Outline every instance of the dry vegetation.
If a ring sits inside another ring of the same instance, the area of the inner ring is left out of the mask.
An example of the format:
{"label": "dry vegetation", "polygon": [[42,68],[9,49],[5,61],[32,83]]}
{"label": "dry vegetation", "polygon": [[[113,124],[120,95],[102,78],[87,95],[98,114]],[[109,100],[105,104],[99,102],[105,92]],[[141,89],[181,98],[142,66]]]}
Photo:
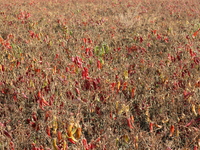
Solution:
{"label": "dry vegetation", "polygon": [[72,1],[62,0],[42,0],[22,1],[0,0],[0,107],[0,150],[51,150],[88,150],[92,149],[99,150],[131,150],[135,149],[142,150],[165,150],[192,149],[197,150],[200,146],[200,32],[200,0],[194,0],[113,0],[76,0]]}

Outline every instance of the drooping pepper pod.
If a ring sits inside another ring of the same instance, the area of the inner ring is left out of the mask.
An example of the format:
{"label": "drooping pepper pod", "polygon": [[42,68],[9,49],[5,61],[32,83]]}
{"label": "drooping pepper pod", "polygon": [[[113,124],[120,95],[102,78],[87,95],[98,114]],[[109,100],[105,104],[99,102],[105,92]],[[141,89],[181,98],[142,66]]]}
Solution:
{"label": "drooping pepper pod", "polygon": [[70,122],[67,127],[67,134],[66,135],[69,141],[74,144],[79,140],[77,139],[80,139],[82,133],[81,130],[82,130],[79,124],[78,123]]}
{"label": "drooping pepper pod", "polygon": [[67,127],[67,136],[70,137],[73,135],[72,130],[74,126],[74,123],[69,123],[69,125]]}
{"label": "drooping pepper pod", "polygon": [[175,129],[174,125],[171,125],[170,130],[169,138],[170,137],[172,137],[174,133]]}
{"label": "drooping pepper pod", "polygon": [[53,138],[52,145],[53,143],[54,150],[59,150],[59,147],[57,145],[57,139],[55,138]]}
{"label": "drooping pepper pod", "polygon": [[67,143],[64,139],[63,144],[63,150],[67,150],[68,148]]}
{"label": "drooping pepper pod", "polygon": [[82,130],[81,127],[77,127],[77,129],[75,133],[75,137],[76,139],[80,139],[82,134]]}
{"label": "drooping pepper pod", "polygon": [[53,127],[53,134],[56,135],[58,127],[57,119],[56,116],[53,116],[52,129]]}

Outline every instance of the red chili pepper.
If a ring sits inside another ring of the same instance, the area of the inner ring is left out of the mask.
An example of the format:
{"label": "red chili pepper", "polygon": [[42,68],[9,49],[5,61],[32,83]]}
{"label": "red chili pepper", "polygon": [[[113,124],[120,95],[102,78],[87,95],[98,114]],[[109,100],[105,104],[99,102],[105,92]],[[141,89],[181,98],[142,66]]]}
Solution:
{"label": "red chili pepper", "polygon": [[44,106],[49,106],[49,104],[43,97],[42,99],[42,103],[46,105]]}
{"label": "red chili pepper", "polygon": [[132,88],[131,93],[131,97],[134,98],[135,94],[135,88]]}
{"label": "red chili pepper", "polygon": [[10,143],[10,148],[11,150],[15,150],[14,145],[14,144],[11,140]]}
{"label": "red chili pepper", "polygon": [[14,102],[17,102],[17,95],[13,95]]}
{"label": "red chili pepper", "polygon": [[41,96],[41,92],[39,90],[38,94],[38,98],[39,98],[43,97]]}
{"label": "red chili pepper", "polygon": [[174,130],[175,130],[174,125],[171,125],[169,137],[170,135],[170,137],[173,136]]}
{"label": "red chili pepper", "polygon": [[57,131],[57,137],[58,141],[61,141],[62,137],[62,135],[61,131]]}
{"label": "red chili pepper", "polygon": [[76,143],[72,138],[68,138],[68,139],[72,144],[76,144]]}
{"label": "red chili pepper", "polygon": [[37,121],[37,118],[36,113],[33,113],[32,116],[33,120],[36,121]]}
{"label": "red chili pepper", "polygon": [[102,68],[102,65],[100,61],[98,59],[97,62],[97,68],[100,69]]}
{"label": "red chili pepper", "polygon": [[46,131],[47,135],[50,136],[51,136],[50,130],[49,126],[47,126]]}
{"label": "red chili pepper", "polygon": [[127,118],[127,123],[130,128],[133,129],[133,126],[131,124],[131,118]]}
{"label": "red chili pepper", "polygon": [[36,150],[36,149],[35,145],[37,144],[33,143],[31,144],[32,148],[31,150]]}
{"label": "red chili pepper", "polygon": [[153,132],[153,124],[152,121],[149,125],[150,132]]}
{"label": "red chili pepper", "polygon": [[86,150],[88,150],[88,146],[87,141],[86,139],[83,139],[82,142],[85,149]]}
{"label": "red chili pepper", "polygon": [[193,122],[194,124],[194,120],[191,120],[190,122],[185,125],[185,127],[187,127],[191,125]]}
{"label": "red chili pepper", "polygon": [[92,149],[96,148],[95,144],[92,144],[92,143],[88,145],[88,150],[91,149]]}
{"label": "red chili pepper", "polygon": [[196,146],[194,146],[193,150],[198,150],[198,147]]}
{"label": "red chili pepper", "polygon": [[42,150],[44,150],[44,147],[41,145],[39,149]]}
{"label": "red chili pepper", "polygon": [[76,94],[79,95],[80,95],[80,90],[77,88],[75,88]]}
{"label": "red chili pepper", "polygon": [[192,36],[194,38],[195,38],[200,30],[200,29],[196,31],[195,31]]}
{"label": "red chili pepper", "polygon": [[102,139],[100,137],[98,138],[94,141],[96,143],[100,141]]}
{"label": "red chili pepper", "polygon": [[3,132],[8,138],[12,139],[12,137],[5,129]]}
{"label": "red chili pepper", "polygon": [[127,82],[124,82],[123,85],[123,89],[121,90],[126,90],[127,86]]}
{"label": "red chili pepper", "polygon": [[46,111],[45,114],[45,123],[47,121],[51,114],[51,111]]}

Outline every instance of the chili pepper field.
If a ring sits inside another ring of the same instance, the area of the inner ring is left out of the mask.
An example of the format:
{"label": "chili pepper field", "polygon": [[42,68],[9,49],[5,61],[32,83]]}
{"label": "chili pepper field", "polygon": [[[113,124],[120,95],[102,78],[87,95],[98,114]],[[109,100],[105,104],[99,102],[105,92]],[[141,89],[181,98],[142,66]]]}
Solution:
{"label": "chili pepper field", "polygon": [[200,0],[194,0],[86,0],[5,0],[0,0],[0,150],[7,150],[187,150],[200,150],[200,17]]}

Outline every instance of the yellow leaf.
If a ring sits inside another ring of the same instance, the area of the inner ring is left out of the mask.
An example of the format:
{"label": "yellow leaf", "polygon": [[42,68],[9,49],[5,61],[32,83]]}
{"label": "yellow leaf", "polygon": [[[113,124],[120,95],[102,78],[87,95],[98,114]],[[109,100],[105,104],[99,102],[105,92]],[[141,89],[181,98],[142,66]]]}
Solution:
{"label": "yellow leaf", "polygon": [[128,143],[129,142],[129,138],[128,135],[125,135],[123,136],[124,142]]}
{"label": "yellow leaf", "polygon": [[127,79],[129,78],[127,69],[125,72],[124,70],[124,78]]}

